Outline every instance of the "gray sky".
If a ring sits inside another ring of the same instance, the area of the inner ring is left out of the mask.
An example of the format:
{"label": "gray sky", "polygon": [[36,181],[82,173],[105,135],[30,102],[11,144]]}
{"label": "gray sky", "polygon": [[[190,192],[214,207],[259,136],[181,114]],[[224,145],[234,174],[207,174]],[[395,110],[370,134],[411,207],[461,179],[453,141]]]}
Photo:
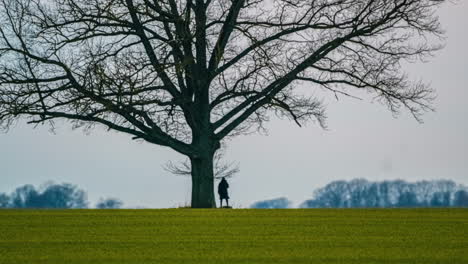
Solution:
{"label": "gray sky", "polygon": [[[241,172],[231,180],[230,196],[235,207],[247,207],[256,201],[284,196],[292,200],[296,205],[311,197],[313,190],[333,180],[359,178],[372,180],[401,179],[412,181],[423,179],[450,179],[468,186],[468,15],[468,1],[460,1],[457,5],[449,4],[439,11],[440,20],[447,33],[446,47],[427,63],[421,63],[404,66],[414,79],[431,83],[438,96],[435,105],[437,112],[424,115],[425,124],[419,124],[405,111],[397,119],[383,106],[370,100],[360,101],[344,98],[337,101],[331,97],[323,98],[327,105],[328,131],[312,123],[302,129],[287,121],[274,120],[268,124],[269,135],[251,135],[239,137],[228,142],[226,159],[240,163]],[[171,175],[161,168],[168,160],[183,160],[181,156],[170,150],[146,143],[133,142],[128,135],[107,132],[101,129],[92,131],[90,135],[85,135],[80,131],[72,131],[69,125],[59,125],[55,135],[48,132],[48,127],[33,127],[20,123],[6,134],[0,134],[0,192],[10,192],[17,186],[29,183],[38,185],[50,180],[60,183],[65,182],[76,184],[88,192],[89,199],[93,206],[100,197],[117,197],[123,200],[126,206],[157,207],[173,207],[190,203],[190,178]]]}

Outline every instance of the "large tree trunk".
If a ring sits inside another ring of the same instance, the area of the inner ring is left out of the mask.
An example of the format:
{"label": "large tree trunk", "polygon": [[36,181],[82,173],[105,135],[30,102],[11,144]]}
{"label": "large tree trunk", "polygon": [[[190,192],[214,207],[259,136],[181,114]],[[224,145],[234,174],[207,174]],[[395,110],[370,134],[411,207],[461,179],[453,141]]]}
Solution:
{"label": "large tree trunk", "polygon": [[213,154],[209,154],[202,157],[191,158],[192,180],[192,189],[191,208],[214,208],[216,207],[214,191],[214,183],[213,160]]}

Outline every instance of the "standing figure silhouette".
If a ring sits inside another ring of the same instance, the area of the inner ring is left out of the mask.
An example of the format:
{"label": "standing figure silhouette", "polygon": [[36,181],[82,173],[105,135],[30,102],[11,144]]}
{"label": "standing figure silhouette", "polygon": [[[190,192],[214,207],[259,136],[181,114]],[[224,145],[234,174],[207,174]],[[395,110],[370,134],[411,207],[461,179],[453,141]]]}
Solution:
{"label": "standing figure silhouette", "polygon": [[228,199],[229,201],[228,191],[229,185],[225,178],[223,177],[221,181],[218,186],[218,193],[220,197],[220,205],[221,209],[223,207],[222,204],[223,199],[227,200],[226,201],[227,207],[229,207],[229,204]]}

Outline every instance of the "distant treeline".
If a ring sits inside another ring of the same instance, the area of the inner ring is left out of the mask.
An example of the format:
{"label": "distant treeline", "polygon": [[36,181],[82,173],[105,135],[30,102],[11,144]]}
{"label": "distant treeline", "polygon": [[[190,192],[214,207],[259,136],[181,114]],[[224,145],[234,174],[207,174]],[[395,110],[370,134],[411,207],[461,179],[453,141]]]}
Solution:
{"label": "distant treeline", "polygon": [[[411,183],[401,180],[373,182],[362,179],[356,179],[349,181],[334,181],[319,189],[314,192],[312,199],[304,201],[299,207],[304,208],[383,208],[424,207],[468,207],[468,189],[464,186],[449,180],[423,181]],[[65,183],[61,184],[48,183],[37,188],[29,184],[16,188],[10,195],[0,192],[0,208],[89,208],[86,192],[75,185]],[[250,208],[290,208],[292,203],[285,197],[276,199],[255,202]],[[121,208],[123,204],[121,200],[113,198],[101,199],[93,208],[106,209],[112,209]]]}
{"label": "distant treeline", "polygon": [[[411,183],[401,180],[374,182],[368,181],[364,179],[357,179],[349,181],[334,181],[322,188],[317,189],[314,193],[312,199],[304,201],[300,206],[302,208],[379,208],[432,207],[468,207],[468,191],[466,187],[449,180],[426,181],[422,181]],[[279,198],[270,200],[262,201],[256,203],[251,206],[253,208],[289,208],[291,203],[287,198]]]}
{"label": "distant treeline", "polygon": [[[0,208],[56,208],[69,209],[88,208],[88,201],[86,192],[74,185],[65,183],[63,184],[58,184],[48,183],[39,188],[36,188],[32,185],[28,184],[17,188],[9,195],[4,193],[0,193]],[[111,209],[120,208],[123,204],[120,200],[112,198],[108,198],[106,199],[100,199],[95,207],[101,209]]]}

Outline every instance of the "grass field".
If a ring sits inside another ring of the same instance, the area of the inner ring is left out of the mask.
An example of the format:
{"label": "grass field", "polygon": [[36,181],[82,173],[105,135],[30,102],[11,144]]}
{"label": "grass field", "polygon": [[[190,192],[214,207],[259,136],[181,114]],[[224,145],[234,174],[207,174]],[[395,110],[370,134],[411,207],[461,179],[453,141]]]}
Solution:
{"label": "grass field", "polygon": [[253,263],[369,263],[383,264],[426,263],[468,264],[468,209],[395,209],[329,210],[325,209],[293,210],[236,210],[223,209],[207,210],[172,209],[163,210],[0,210],[0,263],[16,264],[27,263],[58,263],[62,264],[83,263],[99,264],[104,263]]}

